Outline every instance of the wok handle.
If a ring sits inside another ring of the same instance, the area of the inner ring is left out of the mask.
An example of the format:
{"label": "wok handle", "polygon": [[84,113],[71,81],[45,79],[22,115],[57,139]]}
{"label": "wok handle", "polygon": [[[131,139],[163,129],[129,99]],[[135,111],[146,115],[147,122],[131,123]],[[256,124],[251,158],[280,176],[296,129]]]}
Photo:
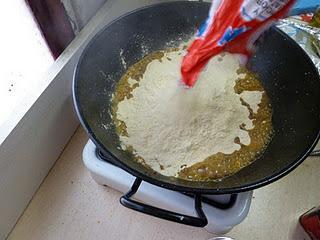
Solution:
{"label": "wok handle", "polygon": [[142,181],[140,178],[136,178],[131,188],[125,195],[120,198],[120,203],[124,206],[133,210],[163,219],[179,223],[196,227],[202,227],[206,226],[208,222],[206,217],[202,209],[201,200],[201,194],[195,194],[195,209],[198,217],[190,216],[169,211],[145,204],[132,199],[131,198],[137,191]]}

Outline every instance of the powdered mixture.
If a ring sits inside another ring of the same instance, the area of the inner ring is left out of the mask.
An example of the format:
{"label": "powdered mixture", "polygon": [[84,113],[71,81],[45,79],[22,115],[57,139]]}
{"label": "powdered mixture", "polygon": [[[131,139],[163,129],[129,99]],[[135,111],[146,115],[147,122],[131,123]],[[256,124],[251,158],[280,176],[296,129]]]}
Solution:
{"label": "powdered mixture", "polygon": [[[254,127],[254,119],[253,115],[257,114],[264,93],[262,89],[252,91],[242,90],[237,93],[235,89],[237,79],[244,78],[245,74],[238,74],[239,64],[236,55],[225,53],[212,58],[200,76],[195,86],[189,89],[185,88],[181,83],[180,68],[184,50],[164,52],[152,57],[145,63],[138,64],[136,68],[142,68],[143,75],[131,74],[135,71],[129,69],[123,94],[116,93],[117,98],[114,117],[120,130],[119,134],[123,149],[132,151],[139,159],[143,159],[144,163],[164,175],[171,176],[179,176],[196,179],[200,172],[193,173],[192,167],[218,154],[226,156],[238,152],[244,146],[251,146],[250,132]],[[181,172],[191,169],[185,177]],[[250,155],[254,157],[262,148]],[[205,170],[213,171],[208,164]],[[262,142],[267,144],[268,135]],[[225,175],[231,174],[225,170]]]}

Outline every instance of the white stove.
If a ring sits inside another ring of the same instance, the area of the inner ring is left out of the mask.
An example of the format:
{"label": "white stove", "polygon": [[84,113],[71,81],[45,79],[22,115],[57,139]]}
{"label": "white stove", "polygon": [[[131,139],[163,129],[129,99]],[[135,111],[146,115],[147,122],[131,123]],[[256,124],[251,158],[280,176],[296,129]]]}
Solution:
{"label": "white stove", "polygon": [[[162,218],[165,213],[170,213],[173,218],[178,219],[178,222],[185,220],[190,217],[198,220],[199,211],[195,210],[196,202],[193,196],[192,197],[182,193],[156,186],[138,179],[134,176],[128,173],[122,169],[103,159],[97,154],[97,149],[93,142],[89,140],[83,151],[83,160],[85,165],[89,170],[93,178],[98,184],[112,188],[121,192],[126,193],[131,190],[126,197],[121,197],[121,203],[127,205],[138,203],[138,212],[142,207],[151,215],[155,215],[156,210],[149,206],[153,206],[159,209],[166,209],[162,213]],[[201,197],[202,201],[200,205],[200,215],[204,214],[207,221],[204,227],[209,233],[222,234],[228,232],[235,226],[241,223],[247,215],[250,208],[253,191],[238,194],[218,195],[204,195]],[[129,199],[131,195],[134,200]],[[201,205],[203,211],[201,211]]]}

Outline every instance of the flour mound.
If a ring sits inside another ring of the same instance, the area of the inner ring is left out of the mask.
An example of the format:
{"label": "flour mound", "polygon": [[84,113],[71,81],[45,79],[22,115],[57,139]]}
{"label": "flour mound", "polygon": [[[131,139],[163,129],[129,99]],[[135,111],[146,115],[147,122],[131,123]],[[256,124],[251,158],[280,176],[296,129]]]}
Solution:
{"label": "flour mound", "polygon": [[[247,131],[253,128],[253,122],[249,118],[250,113],[247,107],[242,104],[240,99],[246,102],[255,113],[262,98],[262,92],[256,91],[246,91],[241,94],[236,94],[234,88],[236,81],[239,77],[237,73],[239,66],[238,58],[234,55],[227,53],[213,57],[207,65],[193,88],[187,89],[181,82],[180,68],[184,50],[166,53],[161,60],[154,60],[149,63],[143,76],[139,82],[139,86],[132,91],[132,97],[119,102],[116,118],[126,123],[128,136],[119,136],[124,150],[130,145],[134,150],[134,154],[143,158],[150,167],[164,175],[171,176],[176,176],[181,169],[202,161],[210,156],[219,152],[229,154],[240,149],[240,145],[235,142],[235,138],[239,138],[241,144],[250,145],[250,137]],[[246,131],[240,128],[244,123]],[[129,79],[131,85],[135,80]]]}

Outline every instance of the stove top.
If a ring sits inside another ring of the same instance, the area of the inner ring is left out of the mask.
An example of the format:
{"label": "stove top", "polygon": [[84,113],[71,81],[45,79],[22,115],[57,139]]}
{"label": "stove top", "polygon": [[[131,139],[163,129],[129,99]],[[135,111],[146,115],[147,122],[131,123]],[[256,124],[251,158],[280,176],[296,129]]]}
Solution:
{"label": "stove top", "polygon": [[164,219],[198,227],[203,227],[209,232],[219,234],[225,233],[229,231],[235,226],[241,223],[247,215],[250,207],[253,191],[236,194],[218,195],[190,195],[159,187],[143,181],[111,163],[109,157],[100,153],[97,149],[93,142],[89,140],[83,151],[83,160],[85,165],[89,170],[93,178],[99,185],[110,187],[125,194],[120,199],[120,203],[125,206],[134,210]]}

